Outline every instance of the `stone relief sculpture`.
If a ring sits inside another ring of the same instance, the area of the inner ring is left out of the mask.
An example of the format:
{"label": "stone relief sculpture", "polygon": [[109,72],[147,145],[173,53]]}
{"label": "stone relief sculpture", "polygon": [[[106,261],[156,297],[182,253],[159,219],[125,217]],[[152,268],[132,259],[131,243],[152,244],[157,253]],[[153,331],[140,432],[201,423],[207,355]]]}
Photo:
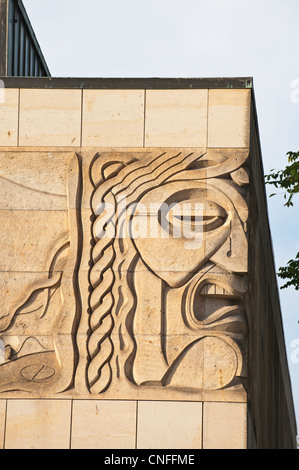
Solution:
{"label": "stone relief sculpture", "polygon": [[[21,275],[20,280],[15,285],[23,289],[17,289],[14,296],[9,295],[9,288],[2,296],[2,311],[0,317],[0,335],[5,345],[5,361],[0,366],[0,392],[11,391],[37,392],[43,394],[62,392],[72,385],[76,353],[72,332],[80,315],[80,305],[77,298],[78,292],[76,277],[76,272],[78,268],[78,254],[80,250],[80,235],[76,218],[75,203],[80,186],[80,171],[78,158],[74,157],[71,162],[69,169],[71,187],[68,187],[68,218],[66,227],[62,226],[58,238],[50,248],[45,251],[50,253],[47,272],[32,272],[16,273]],[[16,238],[22,238],[29,229],[23,226],[24,233],[15,233]],[[24,245],[24,250],[28,249],[32,240],[25,240]],[[12,223],[18,216],[20,211],[12,211],[16,213],[12,219]],[[8,274],[11,280],[16,275],[12,272]],[[28,220],[27,226],[35,222]],[[73,225],[77,226],[75,231],[71,229]],[[44,233],[40,233],[41,239]],[[40,253],[41,259],[44,254]]]}
{"label": "stone relief sculpture", "polygon": [[[244,373],[244,342],[247,330],[246,315],[240,300],[246,289],[247,255],[246,227],[248,216],[248,208],[240,189],[249,182],[243,165],[248,155],[246,151],[204,151],[169,151],[144,152],[141,159],[129,153],[119,156],[111,154],[99,155],[92,167],[92,174],[95,190],[92,200],[92,206],[95,217],[93,229],[95,243],[92,254],[90,309],[90,323],[88,381],[92,393],[104,393],[114,382],[126,380],[137,386],[146,386],[213,390],[225,387]],[[189,218],[183,232],[177,233],[188,216],[178,210],[182,205],[189,206]],[[202,204],[202,214],[191,219],[196,205]]]}
{"label": "stone relief sculpture", "polygon": [[[148,390],[188,393],[222,390],[237,386],[246,374],[247,321],[242,299],[247,289],[247,225],[248,217],[247,194],[248,176],[246,168],[248,149],[178,149],[168,148],[100,152],[92,157],[83,171],[80,154],[72,157],[68,170],[67,229],[63,231],[48,262],[48,273],[25,288],[9,311],[3,310],[0,316],[0,336],[5,345],[5,361],[0,364],[0,391],[37,393],[43,396],[79,392],[76,385],[83,382],[88,397],[130,396]],[[89,253],[88,266],[81,257],[84,250]],[[83,199],[89,201],[89,209],[83,206]],[[88,282],[82,283],[85,274]],[[82,344],[86,351],[82,354]]]}

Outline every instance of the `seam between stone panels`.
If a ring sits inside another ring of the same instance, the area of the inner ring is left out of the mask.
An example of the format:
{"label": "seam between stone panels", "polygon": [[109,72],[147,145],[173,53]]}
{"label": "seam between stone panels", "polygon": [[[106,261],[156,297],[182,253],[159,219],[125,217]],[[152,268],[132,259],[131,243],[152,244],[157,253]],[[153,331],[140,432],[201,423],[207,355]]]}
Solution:
{"label": "seam between stone panels", "polygon": [[[45,270],[46,271],[18,271],[0,270],[0,274],[34,274],[48,274],[49,271]],[[55,270],[52,272],[62,272],[60,271],[55,271]],[[29,397],[28,399],[30,399]]]}
{"label": "seam between stone panels", "polygon": [[69,446],[70,451],[72,448],[72,431],[73,415],[73,404],[74,400],[72,398],[71,401],[71,405],[70,422],[70,431]]}
{"label": "seam between stone panels", "polygon": [[[68,209],[32,209],[12,208],[2,208],[1,210],[0,208],[0,213],[3,212],[44,212],[48,212],[67,213],[68,211]],[[66,198],[66,196],[62,196],[60,197]]]}
{"label": "seam between stone panels", "polygon": [[146,103],[147,95],[147,91],[145,88],[144,93],[144,115],[143,132],[143,148],[145,148],[146,144]]}
{"label": "seam between stone panels", "polygon": [[7,418],[7,411],[8,403],[8,399],[6,399],[5,410],[4,426],[3,439],[3,449],[5,449],[6,439],[6,434]]}
{"label": "seam between stone panels", "polygon": [[210,147],[209,146],[209,115],[209,101],[210,93],[210,89],[208,89],[207,92],[207,122],[206,139],[206,148]]}
{"label": "seam between stone panels", "polygon": [[18,110],[17,127],[17,147],[19,147],[20,141],[20,114],[21,96],[21,90],[19,87],[18,94]]}
{"label": "seam between stone panels", "polygon": [[202,422],[201,439],[201,449],[204,449],[204,406],[205,402],[202,402]]}
{"label": "seam between stone panels", "polygon": [[[34,151],[43,152],[47,152],[52,151],[50,152],[76,151],[81,150],[81,147],[77,145],[72,146],[72,145],[67,146],[61,145],[48,145],[44,146],[37,143],[35,144],[24,145],[10,146],[1,146],[1,152],[6,151],[6,152],[15,150],[16,151],[26,151],[28,150],[18,150],[17,147],[21,149],[26,148],[31,149],[27,152],[36,152]],[[3,150],[3,148],[7,149],[9,150]],[[99,147],[94,147],[97,148]]]}
{"label": "seam between stone panels", "polygon": [[80,147],[82,147],[83,143],[83,114],[84,96],[84,91],[82,88],[81,93],[81,113],[80,130]]}
{"label": "seam between stone panels", "polygon": [[136,404],[136,419],[135,436],[135,449],[137,450],[138,446],[137,448],[138,442],[138,403],[139,403],[137,399]]}

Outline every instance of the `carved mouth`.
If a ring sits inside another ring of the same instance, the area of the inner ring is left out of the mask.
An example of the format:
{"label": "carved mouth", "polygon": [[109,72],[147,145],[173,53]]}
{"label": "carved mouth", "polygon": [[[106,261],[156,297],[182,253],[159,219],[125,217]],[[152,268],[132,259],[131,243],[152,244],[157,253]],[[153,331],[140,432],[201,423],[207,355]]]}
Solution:
{"label": "carved mouth", "polygon": [[198,293],[199,295],[216,296],[234,297],[234,295],[229,291],[221,286],[217,284],[211,283],[207,282],[209,283],[204,284],[201,289]]}

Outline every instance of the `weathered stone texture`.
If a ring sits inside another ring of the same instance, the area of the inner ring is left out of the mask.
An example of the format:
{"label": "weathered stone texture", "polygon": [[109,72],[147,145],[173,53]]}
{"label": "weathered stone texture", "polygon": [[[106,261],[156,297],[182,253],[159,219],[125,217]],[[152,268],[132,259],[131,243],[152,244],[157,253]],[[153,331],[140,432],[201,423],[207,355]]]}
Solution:
{"label": "weathered stone texture", "polygon": [[17,394],[28,392],[47,398],[58,392],[72,396],[130,399],[155,396],[160,399],[204,397],[206,392],[215,392],[222,401],[235,393],[237,401],[244,395],[242,377],[246,377],[247,318],[242,299],[247,289],[247,229],[248,209],[246,199],[248,179],[232,178],[236,171],[246,170],[249,149],[149,149],[83,151],[79,153],[40,152],[40,167],[37,152],[21,152],[26,161],[23,184],[18,170],[18,183],[13,182],[12,173],[16,162],[22,162],[18,151],[3,154],[3,193],[9,180],[15,194],[22,193],[20,198],[11,198],[12,210],[7,199],[0,213],[3,229],[0,239],[2,252],[1,271],[5,312],[1,318],[0,328],[6,349],[11,352],[0,369],[0,391]]}

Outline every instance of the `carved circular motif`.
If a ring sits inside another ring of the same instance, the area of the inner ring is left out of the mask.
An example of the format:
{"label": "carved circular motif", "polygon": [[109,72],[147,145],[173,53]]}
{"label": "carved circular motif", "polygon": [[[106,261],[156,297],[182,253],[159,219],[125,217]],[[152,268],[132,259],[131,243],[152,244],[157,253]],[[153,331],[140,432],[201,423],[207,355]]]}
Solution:
{"label": "carved circular motif", "polygon": [[50,378],[54,375],[55,375],[55,371],[56,370],[51,367],[46,365],[37,364],[34,364],[27,366],[21,370],[21,376],[28,381],[33,382],[38,382],[36,383],[42,382]]}

